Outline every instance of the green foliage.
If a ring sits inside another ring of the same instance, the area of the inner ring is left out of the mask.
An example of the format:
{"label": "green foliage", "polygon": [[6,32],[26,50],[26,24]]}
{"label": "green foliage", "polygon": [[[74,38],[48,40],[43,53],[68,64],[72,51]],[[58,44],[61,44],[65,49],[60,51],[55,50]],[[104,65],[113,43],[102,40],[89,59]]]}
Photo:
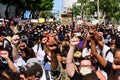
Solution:
{"label": "green foliage", "polygon": [[[112,17],[116,18],[117,20],[119,18],[120,10],[120,0],[99,0],[99,3],[100,12],[105,13],[106,13],[106,19],[109,19],[107,18],[112,19]],[[84,7],[85,13],[87,11],[88,14],[92,14],[93,15],[96,10],[97,13],[97,2],[98,0],[94,0],[94,2],[89,2],[89,0],[78,0],[79,3],[84,4],[85,4]]]}
{"label": "green foliage", "polygon": [[[16,16],[18,16],[22,15],[22,13],[26,10],[27,10],[31,11],[34,15],[36,11],[37,13],[39,10],[39,12],[43,10],[51,10],[53,6],[53,0],[0,0],[0,3],[7,5],[6,9],[6,13],[7,13],[7,10],[9,6],[13,5],[17,8],[16,11]],[[6,14],[6,18],[8,18],[8,15]],[[37,14],[36,16],[38,16]]]}
{"label": "green foliage", "polygon": [[86,4],[85,3],[84,8],[85,12],[89,14],[88,15],[92,14],[93,15],[96,10],[97,10],[95,5],[97,5],[91,2]]}
{"label": "green foliage", "polygon": [[119,8],[120,1],[116,0],[100,0],[100,10],[106,12],[107,14],[107,16],[113,16],[114,13],[118,12],[118,11],[120,7]]}
{"label": "green foliage", "polygon": [[114,15],[114,19],[119,20],[120,20],[120,12],[116,12]]}
{"label": "green foliage", "polygon": [[89,0],[78,0],[79,3],[85,3]]}
{"label": "green foliage", "polygon": [[76,15],[80,15],[80,10],[79,6],[73,5],[73,7],[72,12],[73,10],[73,15],[78,16]]}
{"label": "green foliage", "polygon": [[26,10],[24,9],[31,10],[51,10],[53,6],[53,0],[0,0],[0,3],[5,4],[9,5],[7,6],[13,5],[17,6],[18,9],[21,9]]}
{"label": "green foliage", "polygon": [[41,0],[41,5],[40,6],[42,10],[48,10],[52,9],[53,5],[52,1],[54,0]]}
{"label": "green foliage", "polygon": [[39,13],[40,17],[47,19],[48,18],[53,18],[53,14],[49,11],[51,10],[48,10],[44,11],[40,11],[40,15]]}

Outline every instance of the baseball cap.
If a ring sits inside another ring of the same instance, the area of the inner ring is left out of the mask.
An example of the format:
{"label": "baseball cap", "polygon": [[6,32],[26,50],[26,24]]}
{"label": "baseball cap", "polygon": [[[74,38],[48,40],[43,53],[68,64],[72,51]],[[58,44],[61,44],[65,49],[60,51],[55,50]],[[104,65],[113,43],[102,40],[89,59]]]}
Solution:
{"label": "baseball cap", "polygon": [[28,63],[34,62],[40,64],[41,61],[37,58],[31,58],[27,60],[27,64]]}

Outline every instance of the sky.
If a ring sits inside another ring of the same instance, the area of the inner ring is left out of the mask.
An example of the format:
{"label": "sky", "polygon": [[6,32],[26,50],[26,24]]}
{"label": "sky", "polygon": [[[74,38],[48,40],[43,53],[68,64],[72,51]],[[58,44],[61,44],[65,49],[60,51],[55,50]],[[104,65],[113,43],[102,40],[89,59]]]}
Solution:
{"label": "sky", "polygon": [[54,0],[54,5],[53,9],[56,9],[60,11],[61,13],[62,9],[62,4],[63,0]]}
{"label": "sky", "polygon": [[[54,3],[53,9],[56,9],[60,11],[61,14],[63,7],[73,6],[71,5],[75,2],[77,2],[77,0],[55,0],[53,1]],[[64,2],[64,3],[63,4],[63,2]]]}

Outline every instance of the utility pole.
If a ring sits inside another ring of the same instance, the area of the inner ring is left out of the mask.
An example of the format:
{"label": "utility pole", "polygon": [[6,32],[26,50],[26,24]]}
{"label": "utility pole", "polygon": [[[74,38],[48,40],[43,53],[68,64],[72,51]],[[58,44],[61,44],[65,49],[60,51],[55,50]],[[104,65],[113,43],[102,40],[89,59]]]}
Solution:
{"label": "utility pole", "polygon": [[83,13],[84,9],[83,11],[83,5],[84,7],[83,3],[84,4],[83,2],[81,5],[81,18],[83,21],[83,15],[84,17]]}
{"label": "utility pole", "polygon": [[74,14],[73,5],[74,5],[76,4],[72,4],[72,31],[73,31],[75,26],[74,21]]}
{"label": "utility pole", "polygon": [[100,21],[100,13],[99,4],[99,0],[97,2],[97,8],[98,20],[98,24]]}

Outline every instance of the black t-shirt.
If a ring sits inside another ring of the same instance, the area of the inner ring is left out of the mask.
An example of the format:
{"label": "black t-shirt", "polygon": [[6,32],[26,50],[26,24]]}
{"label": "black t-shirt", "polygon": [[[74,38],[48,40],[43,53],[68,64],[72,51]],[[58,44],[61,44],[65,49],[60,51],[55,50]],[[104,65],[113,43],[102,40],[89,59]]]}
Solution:
{"label": "black t-shirt", "polygon": [[107,63],[105,67],[105,68],[102,69],[109,75],[111,70],[112,70],[112,63],[108,61],[107,62]]}
{"label": "black t-shirt", "polygon": [[108,61],[107,60],[107,64],[105,68],[104,69],[105,71],[108,75],[108,80],[116,80],[120,75],[120,70],[114,70],[112,67],[112,63]]}
{"label": "black t-shirt", "polygon": [[70,79],[73,80],[99,80],[97,76],[95,71],[92,71],[91,73],[84,76],[80,75],[80,73],[76,71],[75,72],[72,78]]}
{"label": "black t-shirt", "polygon": [[3,71],[9,71],[9,68],[7,63],[5,63],[7,62],[2,60],[2,62],[0,59],[0,78],[1,76]]}
{"label": "black t-shirt", "polygon": [[76,70],[73,76],[73,78],[72,76],[70,80],[82,80],[80,75]]}
{"label": "black t-shirt", "polygon": [[[2,43],[4,44],[1,46],[0,45],[0,50],[4,50],[8,51],[10,60],[13,61],[12,54],[12,48],[11,44],[7,39],[3,39]],[[7,62],[4,58],[0,57],[0,75],[1,77],[1,73],[4,71],[9,71],[10,70]]]}

